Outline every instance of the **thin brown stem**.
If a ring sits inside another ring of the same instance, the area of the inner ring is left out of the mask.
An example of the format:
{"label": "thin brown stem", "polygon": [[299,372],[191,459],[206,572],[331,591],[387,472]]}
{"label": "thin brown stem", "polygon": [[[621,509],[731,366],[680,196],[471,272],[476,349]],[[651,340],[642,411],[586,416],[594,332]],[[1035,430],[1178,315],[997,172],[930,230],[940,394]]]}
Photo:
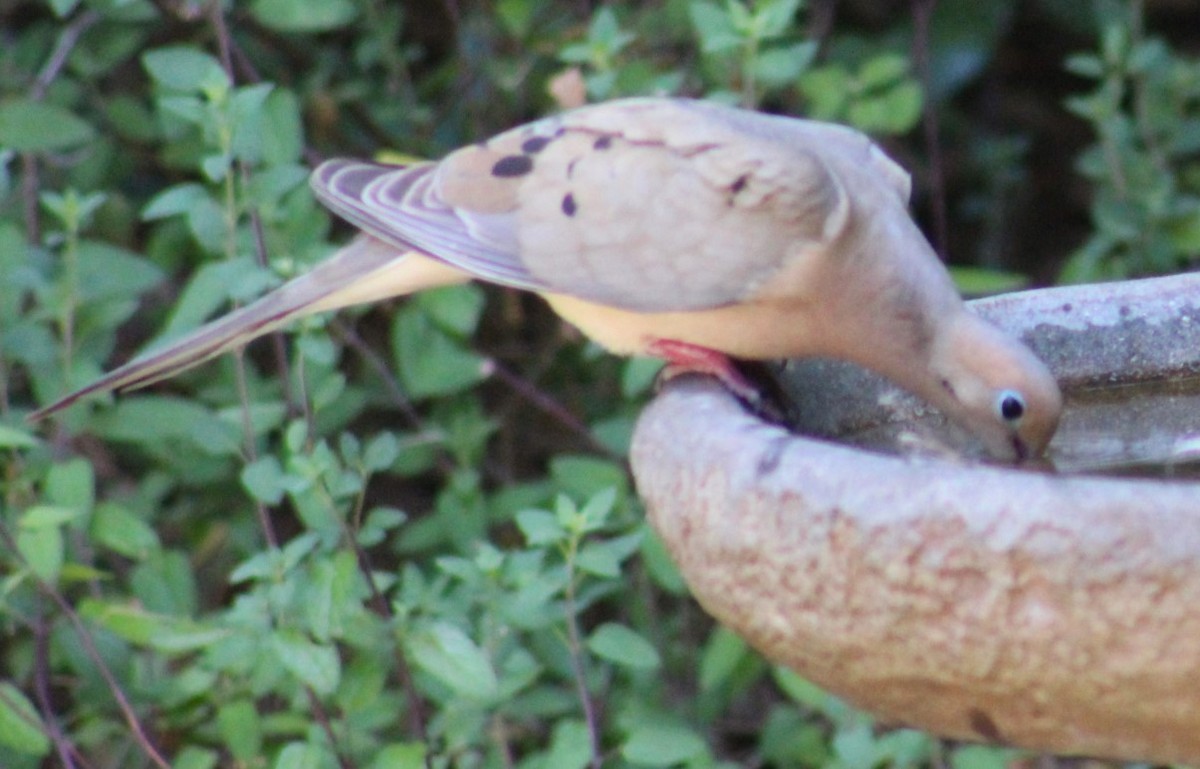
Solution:
{"label": "thin brown stem", "polygon": [[338,749],[339,742],[334,731],[328,713],[320,699],[311,687],[306,685],[304,688],[310,704],[310,709],[325,735],[341,769],[355,769],[355,764]]}
{"label": "thin brown stem", "polygon": [[[44,613],[39,612],[34,624],[34,692],[42,718],[62,765],[66,769],[75,769],[78,752],[62,730],[52,704],[50,695],[49,632]],[[80,760],[84,766],[88,766],[87,762]]]}
{"label": "thin brown stem", "polygon": [[330,322],[330,327],[342,342],[356,351],[376,373],[391,397],[394,404],[414,429],[423,429],[423,420],[417,412],[383,358],[370,347],[353,328],[339,319],[333,318]]}
{"label": "thin brown stem", "polygon": [[948,221],[943,159],[940,137],[940,126],[937,109],[931,90],[932,77],[929,59],[931,21],[937,0],[913,0],[914,34],[912,56],[925,96],[925,107],[923,111],[923,130],[929,161],[928,177],[933,223],[933,243],[935,250],[944,261],[947,257],[948,239]]}
{"label": "thin brown stem", "polygon": [[[101,19],[96,11],[88,10],[81,13],[60,32],[53,49],[29,88],[28,96],[32,101],[39,102],[44,98],[47,91],[61,72],[83,33]],[[22,204],[27,242],[37,245],[41,240],[39,201],[40,180],[38,160],[33,153],[22,153]]]}
{"label": "thin brown stem", "polygon": [[44,97],[47,90],[60,73],[83,33],[101,19],[100,14],[92,10],[86,10],[81,13],[61,31],[49,56],[30,88],[29,97],[35,101],[39,101]]}
{"label": "thin brown stem", "polygon": [[20,157],[22,169],[21,174],[21,191],[23,218],[26,234],[26,241],[33,246],[41,243],[41,225],[39,205],[40,179],[38,158],[32,153],[22,153]]}
{"label": "thin brown stem", "polygon": [[[410,730],[424,743],[428,745],[430,741],[427,724],[426,708],[424,700],[417,689],[411,668],[400,644],[392,644],[398,675],[409,705],[407,716]],[[396,618],[388,601],[380,591],[374,577],[373,569],[368,555],[352,532],[348,539],[355,553],[358,566],[368,587],[371,603],[378,614],[386,619],[390,625],[395,625]]]}
{"label": "thin brown stem", "polygon": [[[135,740],[148,759],[160,769],[172,769],[147,735],[145,729],[115,676],[102,657],[91,634],[76,611],[58,590],[31,572],[31,576],[41,594],[52,600],[72,626],[86,655],[105,682]],[[20,559],[16,543],[8,527],[0,523],[0,539]],[[23,567],[28,568],[27,564],[22,563]]]}
{"label": "thin brown stem", "polygon": [[589,428],[571,412],[555,399],[541,390],[532,382],[494,359],[489,359],[488,364],[489,373],[510,388],[512,392],[562,424],[582,439],[593,449],[613,458],[618,458],[611,450],[597,439]]}
{"label": "thin brown stem", "polygon": [[566,628],[572,674],[588,731],[589,743],[591,755],[590,762],[591,769],[602,769],[603,759],[600,748],[599,726],[591,696],[588,690],[583,658],[583,644],[577,623],[576,584],[574,562],[574,546],[567,556],[568,579],[564,594],[564,611],[566,615]]}
{"label": "thin brown stem", "polygon": [[[235,179],[245,186],[249,177],[249,169],[239,159],[235,164],[234,173],[229,174],[225,180],[226,258],[233,259],[236,255],[236,248],[238,217],[237,195]],[[253,427],[250,415],[248,386],[245,359],[241,349],[235,352],[235,380],[241,406],[241,420],[243,429],[245,457],[249,463],[258,459]],[[219,0],[212,0],[207,7],[207,15],[216,37],[219,57],[223,68],[231,84],[236,83],[229,30],[225,21],[223,8]],[[278,539],[267,507],[259,501],[255,500],[256,513],[266,542],[271,549],[278,548]],[[267,264],[265,241],[262,235],[261,221],[257,219],[257,211],[251,211],[251,221],[255,236],[257,262],[264,268]],[[283,373],[286,387],[286,362],[284,362]]]}

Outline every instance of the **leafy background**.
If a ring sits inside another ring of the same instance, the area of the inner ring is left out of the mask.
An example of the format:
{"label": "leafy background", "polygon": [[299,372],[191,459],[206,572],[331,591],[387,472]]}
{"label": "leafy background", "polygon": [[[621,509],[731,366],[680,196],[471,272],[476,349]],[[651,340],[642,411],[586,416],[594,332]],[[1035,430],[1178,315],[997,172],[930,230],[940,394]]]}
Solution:
{"label": "leafy background", "polygon": [[315,320],[143,393],[76,406],[50,423],[29,427],[23,416],[157,338],[173,335],[306,269],[349,235],[315,204],[304,182],[312,163],[331,154],[432,156],[576,101],[652,92],[691,95],[851,123],[877,136],[916,176],[915,212],[968,292],[1186,270],[1200,253],[1200,64],[1191,3],[963,0],[673,0],[651,3],[328,0],[0,0],[0,671],[0,765],[94,767],[740,767],[1013,766],[1033,758],[889,728],[760,658],[700,612],[644,521],[623,459],[638,408],[650,392],[653,363],[613,360],[562,327],[535,298],[468,285]]}

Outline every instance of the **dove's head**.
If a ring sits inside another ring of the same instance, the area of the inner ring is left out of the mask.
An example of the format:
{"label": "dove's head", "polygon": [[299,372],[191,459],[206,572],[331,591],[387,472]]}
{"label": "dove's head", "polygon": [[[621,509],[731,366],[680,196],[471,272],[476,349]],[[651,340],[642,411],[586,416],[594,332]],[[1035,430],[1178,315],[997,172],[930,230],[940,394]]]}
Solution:
{"label": "dove's head", "polygon": [[942,391],[931,398],[940,409],[980,438],[990,453],[998,458],[1020,461],[1040,456],[1054,435],[1062,409],[1062,396],[1055,380],[1045,365],[1024,345],[966,310],[948,325],[935,344],[930,368],[938,381],[932,386]]}

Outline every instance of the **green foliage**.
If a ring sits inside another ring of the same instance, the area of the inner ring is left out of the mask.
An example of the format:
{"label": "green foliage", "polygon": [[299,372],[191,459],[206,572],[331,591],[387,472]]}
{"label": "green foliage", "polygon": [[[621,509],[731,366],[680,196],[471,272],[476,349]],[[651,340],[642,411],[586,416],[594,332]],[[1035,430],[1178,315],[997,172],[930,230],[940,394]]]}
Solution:
{"label": "green foliage", "polygon": [[1078,159],[1078,170],[1093,183],[1094,195],[1091,208],[1094,233],[1066,264],[1063,279],[1078,282],[1174,272],[1200,263],[1200,172],[1194,160],[1200,145],[1200,59],[1175,53],[1163,39],[1144,34],[1140,3],[1116,11],[1102,31],[1097,52],[1073,55],[1065,61],[1069,71],[1094,83],[1092,92],[1069,99],[1066,106],[1089,123],[1097,139]]}
{"label": "green foliage", "polygon": [[[131,0],[20,0],[5,6],[0,64],[0,634],[0,766],[26,769],[73,752],[91,765],[156,765],[156,751],[177,768],[245,767],[768,767],[995,766],[1012,755],[989,748],[945,749],[927,735],[888,730],[794,674],[773,668],[736,636],[704,619],[632,494],[623,457],[638,408],[651,393],[657,362],[614,360],[566,335],[540,304],[474,286],[439,289],[401,303],[304,321],[275,339],[150,389],[76,405],[50,425],[27,426],[22,417],[143,348],[178,335],[306,270],[346,238],[305,188],[309,163],[325,153],[434,156],[555,108],[545,86],[566,70],[592,99],[654,92],[698,96],[849,122],[892,138],[905,159],[921,158],[920,144],[902,144],[924,108],[947,109],[952,127],[969,123],[946,102],[980,82],[1013,18],[1009,2],[942,0],[932,30],[930,95],[917,86],[907,15],[815,33],[814,12],[799,0],[679,0],[582,6],[515,0],[486,4],[279,0],[214,3]],[[1099,89],[1071,104],[1100,129],[1101,148],[1080,161],[1097,190],[1097,238],[1073,264],[1111,274],[1142,272],[1134,253],[1176,266],[1196,252],[1195,169],[1181,163],[1196,146],[1194,65],[1130,25],[1114,27],[1101,56],[1071,60]],[[1024,142],[976,133],[962,140],[982,177],[967,193],[975,212],[990,212],[1023,180]],[[1016,286],[1021,277],[993,269],[957,272],[965,288]]]}

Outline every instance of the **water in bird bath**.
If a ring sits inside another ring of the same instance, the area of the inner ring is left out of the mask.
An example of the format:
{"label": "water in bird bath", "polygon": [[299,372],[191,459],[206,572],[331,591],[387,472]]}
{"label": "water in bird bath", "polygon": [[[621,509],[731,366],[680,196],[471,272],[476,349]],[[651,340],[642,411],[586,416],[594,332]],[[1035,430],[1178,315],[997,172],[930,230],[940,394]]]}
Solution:
{"label": "water in bird bath", "polygon": [[1050,448],[1051,459],[1059,472],[1107,474],[1163,478],[1200,479],[1200,377],[1115,386],[1080,389],[1067,392],[1066,409],[1059,431]]}
{"label": "water in bird bath", "polygon": [[[1066,386],[1065,409],[1061,424],[1048,452],[1053,471],[1066,474],[1096,474],[1188,480],[1200,479],[1200,377],[1191,376],[1110,385]],[[971,454],[970,439],[911,397],[881,383],[873,377],[832,362],[812,362],[790,367],[787,388],[797,431],[877,451],[906,454],[956,455],[960,450]],[[837,388],[823,388],[817,383],[832,375],[842,384]]]}

